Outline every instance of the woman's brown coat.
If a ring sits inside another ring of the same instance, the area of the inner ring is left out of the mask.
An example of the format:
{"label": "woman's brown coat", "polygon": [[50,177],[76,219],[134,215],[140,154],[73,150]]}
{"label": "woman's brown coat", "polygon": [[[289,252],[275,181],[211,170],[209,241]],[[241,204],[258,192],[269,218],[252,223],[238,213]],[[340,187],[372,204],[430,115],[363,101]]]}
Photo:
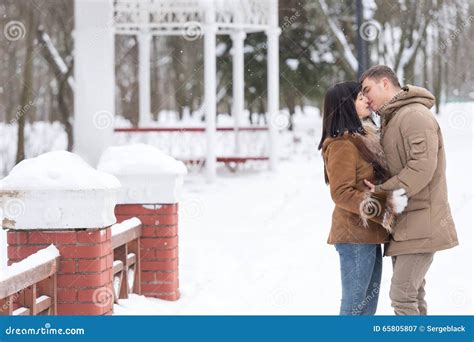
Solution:
{"label": "woman's brown coat", "polygon": [[323,156],[325,164],[325,170],[329,183],[331,196],[335,204],[332,219],[332,225],[328,240],[329,244],[341,243],[374,244],[383,243],[389,241],[389,232],[381,225],[387,217],[386,202],[386,195],[382,193],[370,194],[364,183],[364,178],[376,184],[373,165],[365,160],[357,146],[355,135],[347,133],[340,137],[326,139],[323,144]]}

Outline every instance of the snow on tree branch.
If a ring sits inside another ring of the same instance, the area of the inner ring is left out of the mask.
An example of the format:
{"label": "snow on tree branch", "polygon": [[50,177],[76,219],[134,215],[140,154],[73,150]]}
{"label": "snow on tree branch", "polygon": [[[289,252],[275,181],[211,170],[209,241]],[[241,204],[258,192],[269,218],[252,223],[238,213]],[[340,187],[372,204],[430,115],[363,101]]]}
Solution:
{"label": "snow on tree branch", "polygon": [[322,10],[325,18],[335,37],[336,37],[337,41],[343,50],[345,60],[354,72],[357,72],[358,68],[358,62],[343,32],[330,16],[327,4],[324,0],[319,0],[319,3]]}
{"label": "snow on tree branch", "polygon": [[[55,68],[56,72],[60,72],[64,76],[68,74],[69,69],[62,57],[60,55],[58,51],[55,47],[47,33],[40,29],[38,36],[41,42],[43,43],[47,50],[49,60]],[[73,76],[69,76],[67,81],[71,89],[74,90],[74,81],[72,77]]]}

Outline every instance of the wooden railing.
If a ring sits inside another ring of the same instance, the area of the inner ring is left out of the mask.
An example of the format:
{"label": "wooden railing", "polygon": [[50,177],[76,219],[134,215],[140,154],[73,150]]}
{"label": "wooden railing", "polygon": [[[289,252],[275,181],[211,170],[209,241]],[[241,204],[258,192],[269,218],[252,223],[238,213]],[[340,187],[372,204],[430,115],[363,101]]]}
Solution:
{"label": "wooden railing", "polygon": [[[29,267],[29,263],[34,255],[26,259],[8,267],[4,277],[0,276],[0,315],[57,315],[57,279],[56,274],[58,267],[58,258],[37,263]],[[25,266],[29,268],[25,270],[20,270]]]}
{"label": "wooden railing", "polygon": [[129,293],[135,293],[140,294],[140,250],[141,224],[139,218],[131,218],[111,227],[112,231],[112,246],[114,258],[113,267],[114,297],[114,302],[117,303],[119,299],[123,299],[128,298]]}

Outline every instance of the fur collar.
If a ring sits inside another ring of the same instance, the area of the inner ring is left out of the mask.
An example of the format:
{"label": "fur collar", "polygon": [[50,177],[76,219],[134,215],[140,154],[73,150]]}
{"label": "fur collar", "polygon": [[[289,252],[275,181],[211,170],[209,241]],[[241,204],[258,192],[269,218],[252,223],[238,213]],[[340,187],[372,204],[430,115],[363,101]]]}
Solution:
{"label": "fur collar", "polygon": [[363,159],[374,167],[375,177],[377,182],[381,183],[387,180],[390,176],[384,152],[381,145],[379,129],[369,120],[362,120],[363,128],[366,133],[365,135],[358,133],[346,133],[340,137],[326,139],[323,145],[323,153],[330,144],[332,142],[341,139],[347,139],[353,143],[357,148]]}
{"label": "fur collar", "polygon": [[385,156],[380,140],[380,134],[378,128],[369,120],[362,120],[363,128],[366,133],[365,135],[357,133],[351,134],[349,135],[349,139],[358,149],[363,159],[374,167],[374,170],[376,181],[381,183],[387,180],[390,176],[390,174]]}

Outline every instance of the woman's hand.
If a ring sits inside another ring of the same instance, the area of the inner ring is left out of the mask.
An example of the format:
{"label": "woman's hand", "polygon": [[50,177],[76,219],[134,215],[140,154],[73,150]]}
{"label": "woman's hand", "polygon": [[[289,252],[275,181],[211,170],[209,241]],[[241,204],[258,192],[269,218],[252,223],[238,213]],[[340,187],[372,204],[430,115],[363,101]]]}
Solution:
{"label": "woman's hand", "polygon": [[375,185],[373,184],[369,181],[365,179],[364,180],[365,185],[369,188],[369,191],[373,193],[374,191],[375,193]]}

